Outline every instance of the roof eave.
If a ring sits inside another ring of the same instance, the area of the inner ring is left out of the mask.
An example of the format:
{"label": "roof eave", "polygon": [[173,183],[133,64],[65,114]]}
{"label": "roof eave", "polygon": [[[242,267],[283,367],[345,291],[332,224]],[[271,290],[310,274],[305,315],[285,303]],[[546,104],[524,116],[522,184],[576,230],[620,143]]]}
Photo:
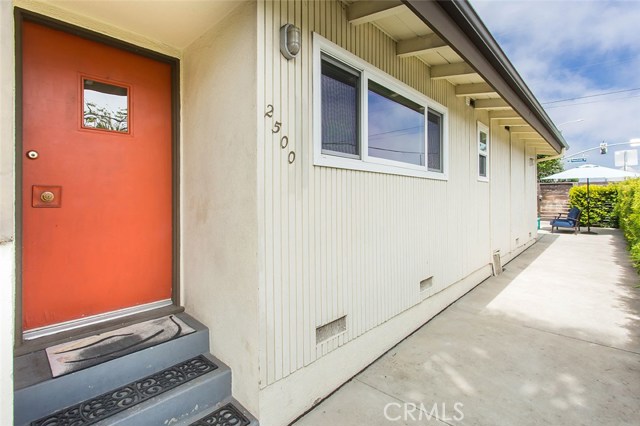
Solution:
{"label": "roof eave", "polygon": [[568,145],[561,134],[490,33],[480,18],[467,0],[449,0],[445,1],[429,0],[401,0],[446,42],[496,90],[505,101],[526,121],[559,153]]}

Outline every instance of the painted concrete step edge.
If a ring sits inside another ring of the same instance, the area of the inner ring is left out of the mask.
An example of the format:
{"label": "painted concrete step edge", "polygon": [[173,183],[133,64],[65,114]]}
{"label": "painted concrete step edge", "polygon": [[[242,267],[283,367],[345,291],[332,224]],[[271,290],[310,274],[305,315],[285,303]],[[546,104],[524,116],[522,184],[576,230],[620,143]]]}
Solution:
{"label": "painted concrete step edge", "polygon": [[[142,368],[150,372],[154,369],[158,371],[182,360],[209,351],[209,336],[207,327],[185,313],[174,315],[193,328],[196,332],[133,352],[78,371],[55,378],[51,378],[51,372],[45,351],[43,350],[17,357],[14,362],[14,370],[16,371],[15,386],[16,391],[47,381],[57,380],[72,377],[80,377],[92,370],[112,373],[116,371],[120,374],[124,374],[128,370],[137,371]],[[162,366],[156,368],[155,363]],[[130,381],[126,379],[123,383]]]}
{"label": "painted concrete step edge", "polygon": [[104,426],[108,425],[129,426],[169,424],[170,420],[178,413],[198,412],[217,401],[227,398],[231,392],[231,370],[210,354],[204,354],[183,362],[150,376],[140,378],[136,381],[71,406],[30,419],[25,423],[16,423],[16,425],[35,425],[55,424],[61,426],[73,424],[79,426],[85,425]]}
{"label": "painted concrete step edge", "polygon": [[[206,327],[188,315],[179,313],[180,318],[196,330],[195,332],[153,347],[147,348],[95,366],[66,375],[44,381],[15,391],[14,396],[14,412],[16,424],[22,424],[63,408],[83,401],[170,367],[180,362],[209,351],[209,335]],[[229,369],[223,363],[217,363],[222,369]]]}
{"label": "painted concrete step edge", "polygon": [[224,426],[228,425],[241,426],[259,426],[258,420],[236,400],[231,397],[229,397],[197,413],[189,413],[188,415],[175,418],[176,422],[167,423],[167,426]]}

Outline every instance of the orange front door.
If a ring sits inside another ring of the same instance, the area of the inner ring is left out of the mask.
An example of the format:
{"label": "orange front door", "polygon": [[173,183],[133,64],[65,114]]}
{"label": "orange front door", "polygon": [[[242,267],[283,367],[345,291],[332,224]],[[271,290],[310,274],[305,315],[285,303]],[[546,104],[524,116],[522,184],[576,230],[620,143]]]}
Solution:
{"label": "orange front door", "polygon": [[23,331],[169,299],[172,294],[172,198],[172,65],[34,23],[24,21],[22,36],[23,133],[22,172],[22,281]]}

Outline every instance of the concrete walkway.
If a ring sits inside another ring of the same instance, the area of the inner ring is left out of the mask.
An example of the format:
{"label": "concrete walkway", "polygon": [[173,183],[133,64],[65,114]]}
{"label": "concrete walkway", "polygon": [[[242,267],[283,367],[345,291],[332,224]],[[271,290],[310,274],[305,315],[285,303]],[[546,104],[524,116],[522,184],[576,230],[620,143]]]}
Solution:
{"label": "concrete walkway", "polygon": [[640,280],[630,265],[621,232],[598,229],[598,235],[542,234],[539,242],[508,264],[503,274],[487,280],[389,352],[297,422],[295,426],[350,425],[537,425],[640,425],[640,289],[635,288]]}

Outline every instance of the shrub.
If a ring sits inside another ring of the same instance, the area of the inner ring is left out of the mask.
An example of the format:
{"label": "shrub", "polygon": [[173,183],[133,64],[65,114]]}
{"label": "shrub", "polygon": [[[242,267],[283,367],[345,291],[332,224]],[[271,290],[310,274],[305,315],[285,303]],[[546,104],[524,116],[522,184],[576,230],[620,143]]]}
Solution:
{"label": "shrub", "polygon": [[616,208],[616,213],[619,217],[619,225],[628,243],[632,262],[633,262],[636,269],[640,270],[640,179],[633,179],[622,182],[617,185],[618,191],[618,202]]}
{"label": "shrub", "polygon": [[[589,219],[591,226],[618,228],[619,214],[616,208],[618,197],[618,184],[610,184],[605,186],[599,185],[590,185],[590,198]],[[586,185],[572,187],[569,192],[569,203],[571,207],[576,207],[580,208],[582,212],[580,222],[581,226],[587,226],[587,189]]]}

